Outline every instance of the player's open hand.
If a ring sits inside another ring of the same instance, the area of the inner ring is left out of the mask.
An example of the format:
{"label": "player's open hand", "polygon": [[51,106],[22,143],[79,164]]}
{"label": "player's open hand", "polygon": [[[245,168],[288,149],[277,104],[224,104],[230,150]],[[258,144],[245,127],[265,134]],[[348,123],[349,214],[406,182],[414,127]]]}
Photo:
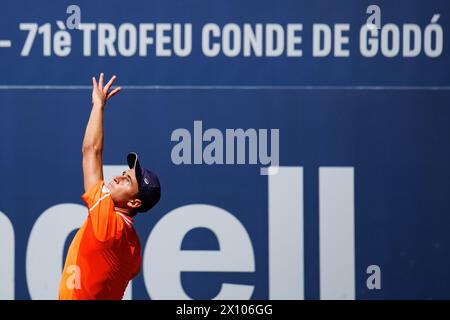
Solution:
{"label": "player's open hand", "polygon": [[93,87],[92,96],[92,101],[93,105],[101,106],[103,107],[109,99],[119,92],[122,88],[118,87],[110,91],[112,85],[115,81],[117,77],[114,75],[105,86],[104,83],[104,75],[102,72],[99,77],[99,81],[97,82],[95,77],[92,78]]}

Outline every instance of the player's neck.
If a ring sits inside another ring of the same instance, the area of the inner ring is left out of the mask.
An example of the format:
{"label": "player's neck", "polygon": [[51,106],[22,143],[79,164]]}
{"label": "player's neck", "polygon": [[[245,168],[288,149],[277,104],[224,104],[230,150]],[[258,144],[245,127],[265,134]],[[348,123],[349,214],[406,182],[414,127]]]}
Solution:
{"label": "player's neck", "polygon": [[130,217],[131,219],[134,216],[131,211],[131,210],[123,208],[117,207],[115,207],[115,211],[122,213]]}

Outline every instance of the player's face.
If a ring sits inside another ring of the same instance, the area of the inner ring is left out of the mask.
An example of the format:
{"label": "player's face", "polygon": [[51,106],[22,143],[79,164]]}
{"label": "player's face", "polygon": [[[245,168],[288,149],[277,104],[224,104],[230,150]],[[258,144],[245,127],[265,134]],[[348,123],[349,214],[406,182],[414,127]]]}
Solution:
{"label": "player's face", "polygon": [[130,200],[137,198],[138,194],[138,184],[136,178],[134,169],[128,169],[120,175],[115,177],[109,182],[107,186],[110,191],[113,200],[116,206],[125,207],[126,203]]}

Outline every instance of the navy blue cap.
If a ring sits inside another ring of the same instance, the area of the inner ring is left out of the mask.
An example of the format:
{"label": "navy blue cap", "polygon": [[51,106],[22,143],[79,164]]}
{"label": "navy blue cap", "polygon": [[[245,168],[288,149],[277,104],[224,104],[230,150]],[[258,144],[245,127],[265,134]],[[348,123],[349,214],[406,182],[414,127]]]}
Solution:
{"label": "navy blue cap", "polygon": [[128,165],[131,169],[135,169],[136,178],[138,183],[139,194],[139,198],[142,202],[142,205],[136,210],[139,212],[145,212],[151,209],[160,199],[160,183],[158,177],[151,171],[141,167],[136,153],[132,152],[127,155],[127,159]]}

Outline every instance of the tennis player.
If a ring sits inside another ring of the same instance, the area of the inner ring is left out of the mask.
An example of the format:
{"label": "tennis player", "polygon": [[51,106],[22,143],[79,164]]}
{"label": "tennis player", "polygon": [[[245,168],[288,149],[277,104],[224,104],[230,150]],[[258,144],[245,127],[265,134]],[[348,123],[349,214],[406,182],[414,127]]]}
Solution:
{"label": "tennis player", "polygon": [[82,148],[83,158],[82,162],[85,193],[81,196],[88,208],[88,217],[75,236],[68,251],[59,289],[59,300],[80,300],[103,299],[113,300],[122,299],[128,283],[140,272],[141,262],[141,248],[138,236],[133,226],[133,218],[137,213],[149,211],[160,199],[160,185],[158,177],[152,172],[142,167],[136,153],[128,153],[127,160],[129,169],[114,178],[107,185],[103,180],[102,162],[103,140],[103,116],[106,104],[109,99],[121,91],[120,87],[110,90],[116,79],[114,75],[105,86],[103,73],[101,73],[97,84],[96,78],[92,77],[92,109],[85,133]]}

